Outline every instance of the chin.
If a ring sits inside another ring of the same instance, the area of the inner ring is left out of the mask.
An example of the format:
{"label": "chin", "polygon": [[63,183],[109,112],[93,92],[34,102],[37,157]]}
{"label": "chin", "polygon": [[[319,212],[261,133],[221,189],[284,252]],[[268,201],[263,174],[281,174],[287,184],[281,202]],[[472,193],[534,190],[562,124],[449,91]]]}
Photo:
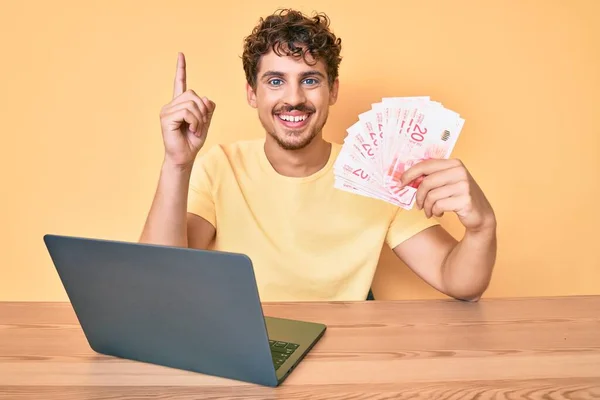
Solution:
{"label": "chin", "polygon": [[312,142],[316,136],[316,131],[312,131],[308,132],[279,133],[271,134],[280,147],[286,150],[299,150],[304,148]]}

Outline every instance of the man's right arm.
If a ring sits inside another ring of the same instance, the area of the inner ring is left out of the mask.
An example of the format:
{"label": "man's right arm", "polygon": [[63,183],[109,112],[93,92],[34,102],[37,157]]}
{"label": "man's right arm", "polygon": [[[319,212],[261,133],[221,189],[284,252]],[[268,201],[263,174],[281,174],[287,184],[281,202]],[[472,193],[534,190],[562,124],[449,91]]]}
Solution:
{"label": "man's right arm", "polygon": [[203,218],[187,212],[187,202],[191,169],[178,167],[165,162],[162,167],[157,190],[140,239],[140,243],[145,243],[202,249],[207,249],[215,235],[216,231],[213,225]]}
{"label": "man's right arm", "polygon": [[204,97],[200,98],[193,90],[187,90],[186,79],[186,64],[185,57],[181,52],[178,56],[173,92],[173,99],[161,109],[160,117],[165,153],[157,189],[139,242],[143,243],[203,249],[207,248],[215,235],[215,227],[204,218],[187,212],[187,202],[191,175],[195,159],[199,151],[204,145],[215,107],[215,103]]}

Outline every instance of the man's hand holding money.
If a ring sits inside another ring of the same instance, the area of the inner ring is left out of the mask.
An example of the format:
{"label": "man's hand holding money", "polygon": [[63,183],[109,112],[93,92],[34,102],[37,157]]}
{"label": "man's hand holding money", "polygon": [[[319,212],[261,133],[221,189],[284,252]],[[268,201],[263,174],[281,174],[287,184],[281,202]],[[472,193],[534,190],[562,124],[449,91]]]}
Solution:
{"label": "man's hand holding money", "polygon": [[335,165],[335,187],[344,191],[385,201],[405,209],[410,209],[414,206],[423,211],[429,219],[433,216],[441,217],[445,212],[455,212],[466,229],[464,236],[458,241],[440,226],[427,229],[395,246],[393,250],[400,259],[427,282],[442,292],[458,299],[478,300],[489,284],[496,255],[496,220],[491,206],[478,185],[462,162],[449,158],[465,122],[457,113],[426,97],[396,97],[383,99],[380,103],[372,104],[371,110],[360,114],[357,122],[347,129],[348,134]]}
{"label": "man's hand holding money", "polygon": [[478,231],[495,228],[495,219],[493,209],[479,186],[475,181],[463,163],[457,159],[429,159],[416,164],[404,172],[400,180],[400,188],[410,183],[420,180],[415,198],[416,207],[423,210],[428,218],[432,216],[440,217],[446,212],[455,212],[466,229],[472,231]]}

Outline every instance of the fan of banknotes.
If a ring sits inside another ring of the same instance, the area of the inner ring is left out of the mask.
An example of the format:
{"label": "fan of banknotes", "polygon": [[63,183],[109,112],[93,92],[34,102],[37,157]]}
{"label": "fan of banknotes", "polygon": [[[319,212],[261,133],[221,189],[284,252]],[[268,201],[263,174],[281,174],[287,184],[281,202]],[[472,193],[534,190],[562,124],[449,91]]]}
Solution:
{"label": "fan of banknotes", "polygon": [[449,158],[465,121],[455,112],[445,108],[441,103],[432,101],[427,97],[397,97],[383,98],[381,102],[373,104],[371,109],[359,115],[359,121],[348,128],[342,149],[335,163],[335,188],[357,194],[383,200],[406,209],[411,209],[414,204],[416,191],[423,178],[419,178],[403,187],[399,184],[402,174],[412,166],[422,161],[434,158]]}

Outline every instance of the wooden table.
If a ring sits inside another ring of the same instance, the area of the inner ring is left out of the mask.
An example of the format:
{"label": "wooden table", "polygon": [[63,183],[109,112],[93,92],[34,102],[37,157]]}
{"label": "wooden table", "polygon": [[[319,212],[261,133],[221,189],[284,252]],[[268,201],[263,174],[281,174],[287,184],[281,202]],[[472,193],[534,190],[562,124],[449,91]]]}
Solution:
{"label": "wooden table", "polygon": [[325,322],[330,327],[320,342],[280,387],[271,388],[99,355],[90,350],[69,303],[0,303],[0,399],[7,399],[175,399],[418,399],[427,398],[475,399],[583,399],[600,398],[600,296],[582,297],[482,300],[478,303],[466,303],[450,300],[338,303],[264,304],[266,315]]}

